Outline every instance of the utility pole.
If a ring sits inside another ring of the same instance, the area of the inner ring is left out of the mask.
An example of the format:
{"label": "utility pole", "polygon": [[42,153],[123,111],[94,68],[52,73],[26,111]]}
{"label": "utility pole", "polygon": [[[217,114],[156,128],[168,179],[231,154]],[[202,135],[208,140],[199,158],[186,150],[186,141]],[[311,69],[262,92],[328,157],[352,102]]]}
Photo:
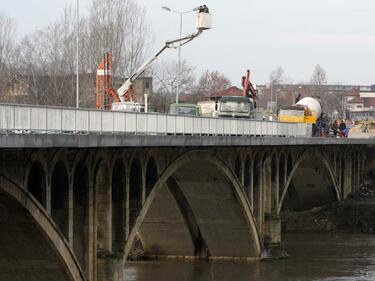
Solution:
{"label": "utility pole", "polygon": [[79,108],[79,0],[77,0],[76,3],[76,108]]}

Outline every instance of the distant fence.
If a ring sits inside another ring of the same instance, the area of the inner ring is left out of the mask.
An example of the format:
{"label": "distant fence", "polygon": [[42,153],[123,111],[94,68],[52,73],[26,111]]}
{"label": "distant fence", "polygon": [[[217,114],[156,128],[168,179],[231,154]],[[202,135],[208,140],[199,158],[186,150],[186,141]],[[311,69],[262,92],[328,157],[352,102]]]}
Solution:
{"label": "distant fence", "polygon": [[95,110],[87,109],[64,108],[24,105],[4,104],[0,104],[0,131],[11,133],[68,133],[119,134],[174,135],[178,134],[185,135],[246,136],[281,136],[304,137],[311,136],[311,127],[304,123],[286,123],[256,120],[224,118],[214,118],[172,115],[152,113],[143,113]]}

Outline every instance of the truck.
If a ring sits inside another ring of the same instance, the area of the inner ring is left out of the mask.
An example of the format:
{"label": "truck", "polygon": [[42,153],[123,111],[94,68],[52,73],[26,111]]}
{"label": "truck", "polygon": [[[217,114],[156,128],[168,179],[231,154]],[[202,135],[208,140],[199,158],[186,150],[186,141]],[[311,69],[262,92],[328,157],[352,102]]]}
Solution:
{"label": "truck", "polygon": [[[196,24],[197,32],[172,40],[166,41],[163,47],[158,51],[149,59],[145,62],[133,73],[130,76],[117,90],[113,89],[112,84],[113,77],[112,74],[112,54],[109,52],[105,54],[103,59],[99,65],[97,70],[96,81],[96,105],[97,109],[129,111],[141,112],[142,106],[134,100],[133,84],[135,80],[141,76],[149,65],[162,53],[169,48],[175,49],[181,47],[200,35],[205,30],[211,29],[212,25],[212,15],[206,11],[197,8],[198,11]],[[143,107],[147,113],[147,96],[145,96],[145,104]]]}
{"label": "truck", "polygon": [[245,96],[229,96],[227,97],[223,97],[218,101],[217,110],[215,113],[215,117],[220,117],[245,118],[250,118],[254,109],[254,103],[253,99]]}
{"label": "truck", "polygon": [[284,122],[289,122],[304,123],[315,124],[317,119],[321,116],[321,106],[320,102],[316,99],[312,97],[305,97],[293,105],[285,106],[281,107],[278,117],[279,121]]}
{"label": "truck", "polygon": [[202,114],[201,108],[200,106],[196,104],[184,103],[173,103],[175,104],[171,104],[168,111],[168,114],[180,115],[189,116],[201,116]]}
{"label": "truck", "polygon": [[214,117],[221,117],[244,118],[254,118],[254,111],[256,107],[255,99],[256,97],[256,92],[255,88],[250,81],[250,70],[246,70],[246,75],[242,76],[243,96],[226,96],[221,98],[217,103],[217,109],[214,113]]}

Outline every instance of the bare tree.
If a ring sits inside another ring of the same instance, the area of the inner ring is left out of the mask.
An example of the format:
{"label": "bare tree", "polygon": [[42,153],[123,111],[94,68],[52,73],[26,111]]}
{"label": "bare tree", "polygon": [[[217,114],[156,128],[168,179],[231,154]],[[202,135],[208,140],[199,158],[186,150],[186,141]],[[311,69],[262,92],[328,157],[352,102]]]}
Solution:
{"label": "bare tree", "polygon": [[13,63],[16,51],[15,35],[16,31],[16,26],[14,22],[9,18],[0,15],[0,92],[8,82],[12,75],[13,69],[12,63]]}
{"label": "bare tree", "polygon": [[217,71],[212,71],[206,70],[201,76],[196,87],[195,93],[193,93],[197,95],[197,100],[199,100],[203,98],[208,98],[211,94],[216,93],[225,89],[231,86],[231,83],[229,79],[219,72]]}
{"label": "bare tree", "polygon": [[149,46],[151,39],[149,27],[145,19],[145,10],[138,5],[134,0],[92,0],[89,10],[90,14],[88,20],[82,23],[82,42],[84,69],[89,72],[95,72],[98,63],[106,52],[112,52],[114,60],[113,65],[114,74],[121,77],[128,76],[143,62]]}
{"label": "bare tree", "polygon": [[284,76],[284,71],[282,67],[278,66],[276,69],[271,72],[269,77],[271,85],[272,84],[281,84],[283,82]]}
{"label": "bare tree", "polygon": [[51,24],[44,28],[25,37],[22,42],[22,50],[19,61],[20,69],[22,69],[23,78],[29,85],[29,94],[34,97],[36,103],[59,105],[67,105],[72,106],[74,97],[74,63],[75,59],[74,54],[74,22],[72,10],[66,7],[63,17],[55,23]]}
{"label": "bare tree", "polygon": [[[158,104],[166,108],[175,101],[175,97],[177,89],[177,83],[178,79],[177,75],[178,69],[178,62],[173,61],[169,62],[162,62],[164,61],[154,64],[152,76],[154,77],[154,96],[152,99],[155,104]],[[181,67],[179,84],[180,90],[180,96],[186,95],[190,95],[193,93],[195,86],[195,80],[194,67],[190,66],[184,59],[181,63]]]}
{"label": "bare tree", "polygon": [[310,80],[310,83],[314,85],[322,85],[327,83],[326,73],[325,69],[318,64],[317,64],[315,68],[312,76]]}

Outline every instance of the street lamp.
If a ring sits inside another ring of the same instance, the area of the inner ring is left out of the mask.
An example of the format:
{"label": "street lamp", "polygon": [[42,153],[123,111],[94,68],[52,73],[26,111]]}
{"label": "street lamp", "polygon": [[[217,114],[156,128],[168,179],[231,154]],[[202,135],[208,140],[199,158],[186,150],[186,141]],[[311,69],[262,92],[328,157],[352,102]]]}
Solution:
{"label": "street lamp", "polygon": [[[179,14],[180,18],[180,22],[179,33],[180,39],[182,35],[182,18],[183,14],[190,13],[196,11],[197,11],[201,8],[199,7],[197,7],[191,10],[185,11],[179,11],[173,10],[166,6],[162,6],[161,8],[169,12]],[[179,97],[180,79],[181,65],[181,42],[179,42],[178,53],[178,64],[177,83],[176,102],[177,103],[178,103]]]}
{"label": "street lamp", "polygon": [[76,108],[79,108],[79,0],[77,0],[76,3]]}

